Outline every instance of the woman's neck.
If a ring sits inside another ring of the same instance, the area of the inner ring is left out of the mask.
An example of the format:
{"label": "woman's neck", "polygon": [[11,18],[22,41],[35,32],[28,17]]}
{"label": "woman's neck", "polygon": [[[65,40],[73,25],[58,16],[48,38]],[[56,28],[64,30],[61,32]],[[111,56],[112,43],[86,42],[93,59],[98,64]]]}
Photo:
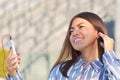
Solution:
{"label": "woman's neck", "polygon": [[97,41],[91,45],[88,46],[90,47],[86,47],[85,50],[81,51],[82,55],[81,53],[81,57],[84,61],[91,62],[99,57],[98,46]]}

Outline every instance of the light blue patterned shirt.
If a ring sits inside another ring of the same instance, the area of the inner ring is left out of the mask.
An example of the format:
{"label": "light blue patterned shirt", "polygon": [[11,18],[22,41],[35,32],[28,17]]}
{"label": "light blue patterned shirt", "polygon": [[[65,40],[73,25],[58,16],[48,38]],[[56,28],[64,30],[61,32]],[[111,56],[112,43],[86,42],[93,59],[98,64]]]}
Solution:
{"label": "light blue patterned shirt", "polygon": [[[68,71],[67,76],[68,74],[69,78],[64,77],[59,70],[60,64],[57,65],[50,73],[48,77],[48,80],[120,80],[120,60],[119,60],[114,52],[115,51],[106,51],[103,55],[103,63],[100,63],[102,62],[98,59],[97,59],[90,63],[86,62],[82,59],[78,59],[80,60],[73,65],[71,67]],[[7,76],[7,80],[24,80],[20,73],[18,72],[16,76],[12,77]]]}
{"label": "light blue patterned shirt", "polygon": [[49,80],[120,80],[120,60],[119,60],[114,52],[115,51],[107,51],[103,54],[102,61],[103,59],[103,63],[98,59],[97,59],[90,63],[86,62],[82,59],[78,59],[80,60],[78,61],[73,65],[71,67],[68,71],[67,74],[69,77],[69,78],[64,77],[61,73],[59,69],[60,65],[59,63],[56,67],[55,65],[54,69],[50,72],[48,79]]}

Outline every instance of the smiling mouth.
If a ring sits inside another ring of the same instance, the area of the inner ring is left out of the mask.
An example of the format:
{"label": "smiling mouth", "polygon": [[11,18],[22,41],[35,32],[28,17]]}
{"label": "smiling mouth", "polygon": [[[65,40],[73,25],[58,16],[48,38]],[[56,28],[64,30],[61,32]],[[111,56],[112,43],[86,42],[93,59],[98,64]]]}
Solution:
{"label": "smiling mouth", "polygon": [[75,38],[75,43],[77,43],[81,41],[83,39],[81,38],[77,38],[76,40]]}

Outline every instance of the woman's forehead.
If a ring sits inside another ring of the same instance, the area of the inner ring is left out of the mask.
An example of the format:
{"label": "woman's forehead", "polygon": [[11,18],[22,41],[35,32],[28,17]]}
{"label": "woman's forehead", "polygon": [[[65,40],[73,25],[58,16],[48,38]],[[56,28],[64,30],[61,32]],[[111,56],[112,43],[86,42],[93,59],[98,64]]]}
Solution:
{"label": "woman's forehead", "polygon": [[81,18],[75,18],[72,22],[71,27],[72,27],[83,24],[92,24],[90,22],[85,19]]}

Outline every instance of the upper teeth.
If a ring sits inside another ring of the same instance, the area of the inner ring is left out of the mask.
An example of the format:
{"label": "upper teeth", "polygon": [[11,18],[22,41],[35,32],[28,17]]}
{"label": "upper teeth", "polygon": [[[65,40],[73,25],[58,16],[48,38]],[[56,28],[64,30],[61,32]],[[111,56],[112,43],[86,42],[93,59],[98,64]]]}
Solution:
{"label": "upper teeth", "polygon": [[77,38],[76,40],[75,38],[75,43],[81,40],[83,38]]}

